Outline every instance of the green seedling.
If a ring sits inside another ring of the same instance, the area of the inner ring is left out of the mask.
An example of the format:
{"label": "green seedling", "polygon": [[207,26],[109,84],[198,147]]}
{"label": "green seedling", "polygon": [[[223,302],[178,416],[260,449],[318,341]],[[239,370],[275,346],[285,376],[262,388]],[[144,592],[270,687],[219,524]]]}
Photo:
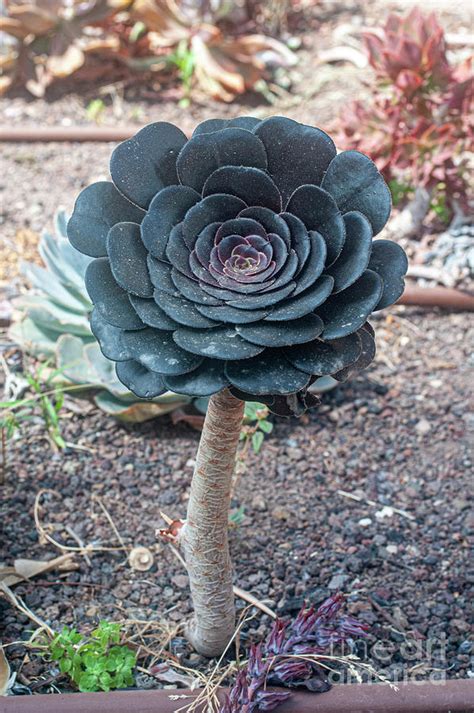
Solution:
{"label": "green seedling", "polygon": [[134,685],[132,670],[136,664],[136,653],[126,645],[120,645],[121,633],[120,624],[102,620],[96,629],[91,632],[90,636],[83,635],[73,628],[66,627],[49,642],[42,645],[44,659],[57,663],[61,672],[68,675],[81,692],[109,691],[113,689],[125,688]]}

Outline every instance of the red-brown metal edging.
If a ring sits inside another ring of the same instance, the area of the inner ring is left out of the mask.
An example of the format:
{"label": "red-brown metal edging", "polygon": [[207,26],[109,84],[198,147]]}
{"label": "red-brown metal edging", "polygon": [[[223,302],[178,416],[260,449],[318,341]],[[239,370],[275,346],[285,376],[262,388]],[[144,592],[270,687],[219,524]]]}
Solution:
{"label": "red-brown metal edging", "polygon": [[464,311],[474,311],[474,295],[454,288],[438,287],[420,287],[407,285],[397,304],[427,307],[439,307],[449,309]]}
{"label": "red-brown metal edging", "polygon": [[[277,713],[472,713],[474,709],[474,680],[464,679],[452,679],[438,682],[413,682],[401,684],[398,691],[393,691],[388,685],[376,684],[358,684],[336,685],[329,692],[322,694],[298,691],[292,691],[291,699],[277,707]],[[143,690],[120,692],[72,694],[54,694],[5,698],[0,704],[0,713],[174,713],[192,700],[196,693],[181,689],[163,689],[150,691]]]}
{"label": "red-brown metal edging", "polygon": [[140,126],[132,127],[115,127],[75,125],[77,126],[64,127],[60,126],[42,127],[0,126],[0,142],[10,142],[14,143],[31,142],[112,142],[121,142],[133,136],[140,128]]}

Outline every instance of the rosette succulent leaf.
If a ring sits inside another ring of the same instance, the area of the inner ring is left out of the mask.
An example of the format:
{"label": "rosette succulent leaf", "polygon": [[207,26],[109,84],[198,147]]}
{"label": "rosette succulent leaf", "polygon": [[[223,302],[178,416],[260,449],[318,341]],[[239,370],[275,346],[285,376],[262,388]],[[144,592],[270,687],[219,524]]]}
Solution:
{"label": "rosette succulent leaf", "polygon": [[105,356],[116,362],[117,377],[139,397],[153,398],[169,390],[190,396],[208,396],[228,387],[238,398],[263,401],[279,413],[298,413],[306,405],[306,389],[317,377],[329,375],[344,380],[351,371],[366,367],[375,354],[374,333],[367,321],[371,313],[395,302],[402,294],[407,263],[404,251],[394,242],[373,239],[384,227],[391,209],[390,191],[370,158],[356,151],[338,152],[326,132],[279,116],[263,120],[243,117],[231,120],[212,119],[199,124],[190,140],[174,125],[163,122],[148,125],[113,151],[110,167],[112,182],[96,182],[79,195],[67,229],[70,242],[80,251],[95,258],[86,271],[86,285],[94,307],[91,326]]}

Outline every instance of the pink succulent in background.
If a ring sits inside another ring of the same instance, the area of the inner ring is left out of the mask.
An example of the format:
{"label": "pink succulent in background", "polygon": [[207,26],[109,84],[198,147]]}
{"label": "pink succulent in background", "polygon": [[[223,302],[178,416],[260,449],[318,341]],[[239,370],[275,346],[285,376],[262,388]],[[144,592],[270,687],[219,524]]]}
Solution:
{"label": "pink succulent in background", "polygon": [[421,187],[431,191],[439,186],[448,203],[456,201],[462,205],[467,205],[466,163],[473,136],[472,114],[471,110],[473,81],[470,64],[467,60],[456,66],[448,62],[444,32],[433,13],[425,17],[416,7],[404,18],[391,14],[384,28],[369,31],[364,35],[369,61],[376,72],[376,83],[371,88],[371,98],[352,102],[351,111],[345,111],[339,122],[341,133],[339,140],[346,149],[357,149],[370,155],[387,182],[395,181],[411,188]]}
{"label": "pink succulent in background", "polygon": [[414,91],[425,84],[442,87],[449,83],[452,73],[452,68],[447,60],[444,33],[433,12],[426,17],[417,6],[405,18],[391,13],[382,31],[367,31],[364,36],[370,63],[381,78],[387,77],[403,91]]}

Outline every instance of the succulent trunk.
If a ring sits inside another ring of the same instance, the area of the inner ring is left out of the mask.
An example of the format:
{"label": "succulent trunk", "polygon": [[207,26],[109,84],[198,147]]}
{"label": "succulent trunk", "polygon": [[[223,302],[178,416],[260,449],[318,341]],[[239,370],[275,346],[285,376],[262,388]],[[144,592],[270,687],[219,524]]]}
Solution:
{"label": "succulent trunk", "polygon": [[186,521],[180,533],[180,540],[188,571],[194,611],[194,617],[188,628],[188,638],[199,653],[210,657],[220,655],[224,650],[234,632],[235,616],[231,563],[228,540],[228,517],[230,501],[231,485],[244,410],[244,402],[234,397],[226,388],[210,398],[199,446],[192,481]]}

